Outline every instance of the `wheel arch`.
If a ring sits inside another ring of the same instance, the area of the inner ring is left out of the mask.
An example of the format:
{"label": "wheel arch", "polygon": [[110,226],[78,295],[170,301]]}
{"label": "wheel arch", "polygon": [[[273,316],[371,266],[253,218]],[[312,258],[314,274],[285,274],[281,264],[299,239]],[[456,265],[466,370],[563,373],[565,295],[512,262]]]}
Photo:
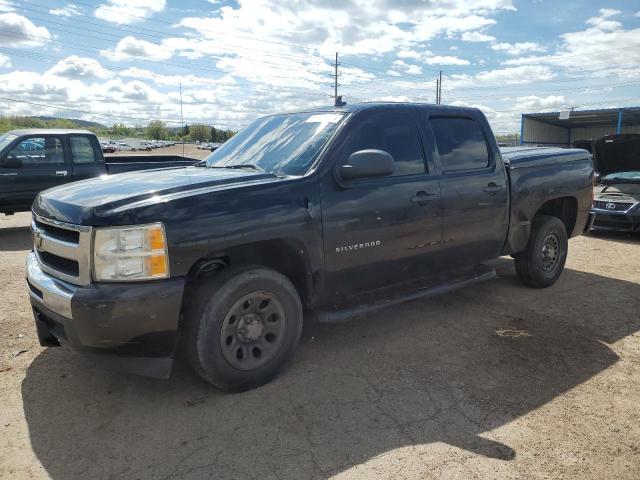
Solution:
{"label": "wheel arch", "polygon": [[559,218],[564,224],[568,237],[573,236],[573,232],[576,224],[578,209],[578,202],[576,198],[571,196],[565,196],[553,199],[546,202],[539,208],[533,218],[535,218],[540,215],[546,215]]}
{"label": "wheel arch", "polygon": [[308,253],[303,243],[294,239],[283,238],[249,243],[235,246],[212,252],[194,262],[187,275],[184,299],[186,304],[197,287],[201,279],[215,274],[226,267],[253,264],[271,268],[288,278],[297,290],[303,305],[310,306],[314,292],[314,278]]}

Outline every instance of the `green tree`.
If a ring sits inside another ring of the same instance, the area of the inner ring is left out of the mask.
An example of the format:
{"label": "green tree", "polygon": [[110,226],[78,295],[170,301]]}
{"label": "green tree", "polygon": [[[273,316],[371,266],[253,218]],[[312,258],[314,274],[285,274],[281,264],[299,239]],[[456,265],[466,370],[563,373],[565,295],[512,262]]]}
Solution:
{"label": "green tree", "polygon": [[216,142],[220,141],[217,139],[219,138],[217,130],[212,125],[211,130],[211,140],[212,142]]}
{"label": "green tree", "polygon": [[151,121],[148,125],[144,130],[145,137],[150,139],[157,140],[162,140],[166,138],[167,134],[167,129],[165,125],[162,121],[156,120],[155,121]]}
{"label": "green tree", "polygon": [[199,141],[201,142],[208,141],[211,133],[209,127],[206,125],[201,125],[195,124],[197,125],[191,125],[190,130],[190,136],[193,141]]}

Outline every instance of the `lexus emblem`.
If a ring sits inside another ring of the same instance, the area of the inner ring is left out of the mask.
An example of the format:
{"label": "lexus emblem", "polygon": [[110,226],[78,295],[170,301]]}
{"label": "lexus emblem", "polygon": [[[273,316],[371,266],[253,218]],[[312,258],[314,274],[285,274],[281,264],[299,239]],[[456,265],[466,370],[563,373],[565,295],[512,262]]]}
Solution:
{"label": "lexus emblem", "polygon": [[43,239],[39,231],[35,231],[34,234],[34,244],[37,249],[41,249],[40,248],[42,245]]}
{"label": "lexus emblem", "polygon": [[614,203],[607,203],[605,206],[606,209],[611,210],[615,210],[616,206],[616,204]]}

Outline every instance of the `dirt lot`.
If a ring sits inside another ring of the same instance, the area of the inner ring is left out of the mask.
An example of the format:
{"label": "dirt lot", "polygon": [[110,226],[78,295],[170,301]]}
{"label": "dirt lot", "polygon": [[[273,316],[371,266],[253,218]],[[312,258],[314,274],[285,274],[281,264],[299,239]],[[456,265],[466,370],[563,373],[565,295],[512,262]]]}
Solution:
{"label": "dirt lot", "polygon": [[640,479],[640,239],[618,234],[572,239],[567,269],[555,287],[535,291],[518,284],[511,260],[497,260],[498,278],[443,297],[412,303],[336,326],[307,323],[295,362],[274,382],[255,391],[232,395],[221,393],[203,383],[180,361],[169,381],[149,380],[102,371],[71,351],[38,347],[23,279],[25,253],[29,248],[28,215],[0,218],[0,405],[0,477],[9,479],[212,478],[306,479],[332,477],[344,479],[397,478],[575,478]]}
{"label": "dirt lot", "polygon": [[197,149],[196,145],[190,144],[185,144],[183,149],[183,145],[175,145],[173,146],[154,149],[149,152],[145,151],[138,151],[134,152],[130,151],[121,151],[113,153],[105,154],[110,157],[113,156],[129,156],[133,155],[137,156],[152,155],[184,155],[185,157],[197,159],[203,159],[211,153],[209,150],[203,150]]}

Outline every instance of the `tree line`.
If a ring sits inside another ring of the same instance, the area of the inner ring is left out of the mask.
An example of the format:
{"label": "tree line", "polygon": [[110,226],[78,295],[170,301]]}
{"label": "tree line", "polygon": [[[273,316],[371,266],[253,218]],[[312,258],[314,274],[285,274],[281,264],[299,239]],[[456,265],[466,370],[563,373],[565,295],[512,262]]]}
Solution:
{"label": "tree line", "polygon": [[202,124],[185,125],[184,127],[169,127],[163,122],[159,120],[150,121],[146,126],[140,125],[128,126],[122,123],[115,123],[110,127],[101,125],[88,127],[80,125],[73,120],[64,118],[56,119],[44,119],[26,116],[0,116],[0,134],[11,130],[29,128],[64,128],[89,130],[99,136],[106,136],[118,138],[130,137],[153,140],[162,140],[212,142],[222,143],[232,137],[237,132],[227,129],[218,129],[213,126]]}

